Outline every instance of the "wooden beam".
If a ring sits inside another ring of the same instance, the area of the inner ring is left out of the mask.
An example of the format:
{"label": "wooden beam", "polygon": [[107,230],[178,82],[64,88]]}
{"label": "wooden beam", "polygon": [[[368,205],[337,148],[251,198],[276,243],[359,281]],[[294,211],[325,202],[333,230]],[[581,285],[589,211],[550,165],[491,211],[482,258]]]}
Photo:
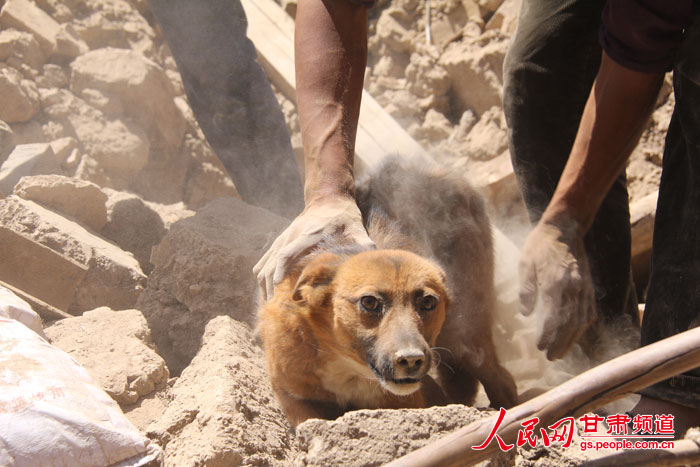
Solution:
{"label": "wooden beam", "polygon": [[[296,103],[294,60],[294,20],[288,16],[284,10],[272,0],[241,0],[248,20],[248,36],[253,42],[258,52],[259,61],[274,85],[289,99]],[[407,157],[427,157],[423,149],[367,92],[363,91],[356,145],[356,154],[360,161],[358,168],[373,168],[380,164],[384,156],[391,154],[401,154]]]}

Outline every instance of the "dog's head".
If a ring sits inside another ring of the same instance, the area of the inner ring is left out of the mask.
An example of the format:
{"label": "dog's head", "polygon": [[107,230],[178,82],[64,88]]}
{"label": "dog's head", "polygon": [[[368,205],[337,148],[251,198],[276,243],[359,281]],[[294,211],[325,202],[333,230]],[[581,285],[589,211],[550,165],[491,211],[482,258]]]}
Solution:
{"label": "dog's head", "polygon": [[304,268],[293,291],[294,300],[307,302],[309,308],[332,314],[333,339],[353,358],[368,366],[385,389],[397,395],[408,395],[419,389],[421,379],[430,369],[432,357],[431,349],[442,327],[449,300],[445,274],[437,264],[417,255],[403,250],[372,250],[348,257],[329,253],[319,255]]}

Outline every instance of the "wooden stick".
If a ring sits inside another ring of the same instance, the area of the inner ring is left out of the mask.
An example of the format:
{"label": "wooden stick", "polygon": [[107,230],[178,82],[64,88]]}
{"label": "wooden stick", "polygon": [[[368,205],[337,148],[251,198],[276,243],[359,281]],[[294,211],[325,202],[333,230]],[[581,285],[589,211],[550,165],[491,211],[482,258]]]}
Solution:
{"label": "wooden stick", "polygon": [[[515,443],[522,422],[533,417],[539,417],[541,426],[548,426],[567,416],[577,417],[623,396],[694,368],[700,366],[700,327],[676,335],[626,354],[596,367],[543,394],[508,411],[498,431],[498,435],[507,443]],[[478,446],[486,440],[497,420],[496,416],[475,422],[387,465],[394,467],[418,467],[460,465],[472,465],[492,457],[499,448],[495,440],[483,450],[473,450],[471,446]]]}

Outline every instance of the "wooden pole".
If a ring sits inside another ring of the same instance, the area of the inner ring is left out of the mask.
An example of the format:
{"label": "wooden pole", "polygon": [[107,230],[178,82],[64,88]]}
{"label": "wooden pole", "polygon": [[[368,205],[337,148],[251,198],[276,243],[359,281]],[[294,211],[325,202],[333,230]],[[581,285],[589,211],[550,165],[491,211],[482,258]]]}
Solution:
{"label": "wooden pole", "polygon": [[[539,417],[541,426],[548,426],[567,416],[577,417],[623,396],[694,368],[700,366],[700,327],[676,335],[626,354],[596,367],[543,394],[508,411],[498,431],[498,435],[507,443],[515,443],[522,422],[533,417]],[[472,446],[478,446],[486,440],[497,420],[496,416],[471,424],[387,465],[393,467],[463,466],[474,464],[493,457],[499,448],[495,440],[483,450],[473,450]]]}

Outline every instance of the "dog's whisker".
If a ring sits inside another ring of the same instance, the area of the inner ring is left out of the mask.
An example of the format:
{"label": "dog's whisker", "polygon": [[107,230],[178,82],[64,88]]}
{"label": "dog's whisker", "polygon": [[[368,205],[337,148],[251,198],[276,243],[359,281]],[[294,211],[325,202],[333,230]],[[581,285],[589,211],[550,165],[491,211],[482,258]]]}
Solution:
{"label": "dog's whisker", "polygon": [[[449,372],[455,373],[455,371],[453,367],[452,367],[447,363],[443,360],[439,352],[434,351],[439,348],[440,347],[435,347],[431,349],[431,353],[437,361],[434,366],[437,368],[442,364],[443,365],[451,371]],[[447,350],[449,349],[444,349]]]}
{"label": "dog's whisker", "polygon": [[445,351],[454,357],[454,356],[453,352],[449,349],[444,347],[439,347],[435,346],[437,347],[433,347],[430,349],[434,351],[437,350],[443,350]]}

